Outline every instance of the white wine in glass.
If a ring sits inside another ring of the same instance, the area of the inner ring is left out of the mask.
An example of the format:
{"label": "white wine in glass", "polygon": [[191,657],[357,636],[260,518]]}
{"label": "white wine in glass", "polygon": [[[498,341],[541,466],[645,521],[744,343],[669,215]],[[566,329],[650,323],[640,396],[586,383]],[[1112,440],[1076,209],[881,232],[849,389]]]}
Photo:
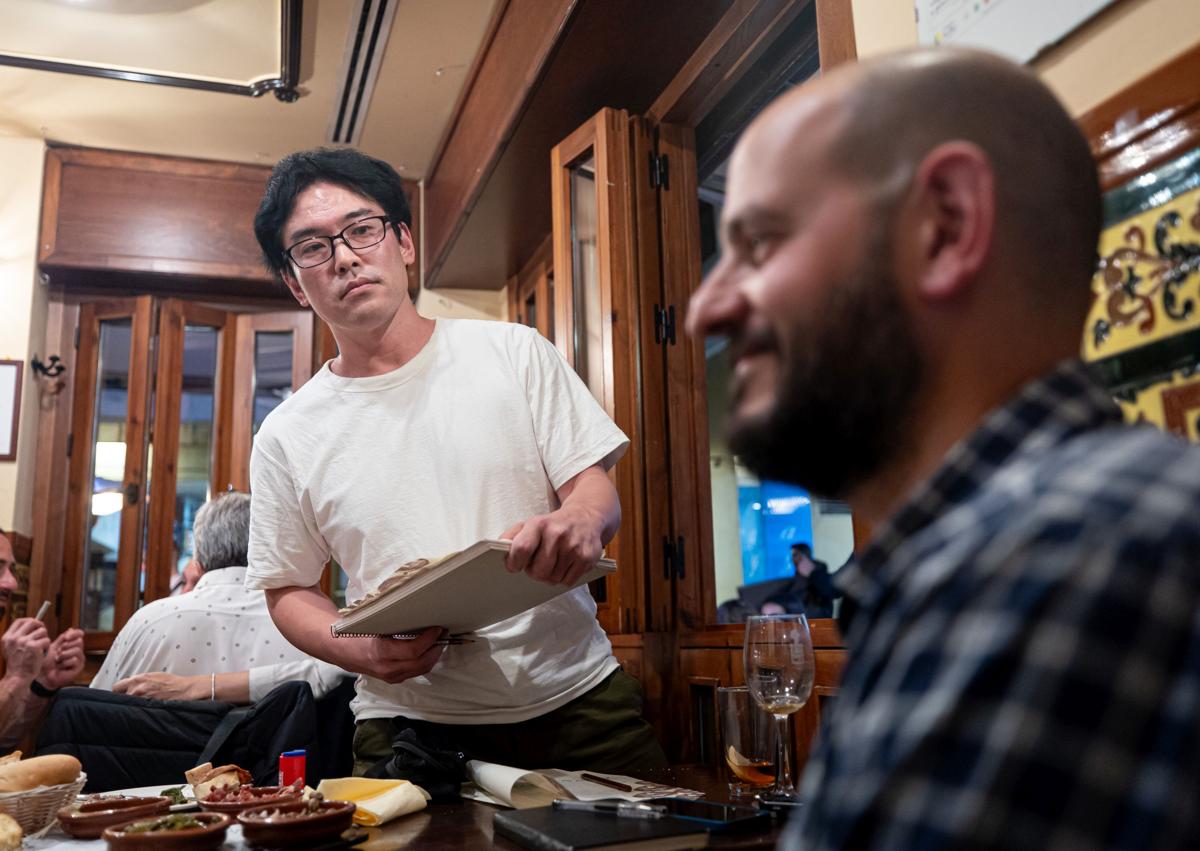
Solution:
{"label": "white wine in glass", "polygon": [[788,716],[800,710],[809,700],[815,674],[815,664],[808,622],[803,614],[753,616],[747,619],[744,649],[745,682],[757,704],[774,716],[778,729],[775,785],[761,794],[760,799],[765,805],[791,806],[800,803],[793,781],[790,763],[791,744],[788,732]]}

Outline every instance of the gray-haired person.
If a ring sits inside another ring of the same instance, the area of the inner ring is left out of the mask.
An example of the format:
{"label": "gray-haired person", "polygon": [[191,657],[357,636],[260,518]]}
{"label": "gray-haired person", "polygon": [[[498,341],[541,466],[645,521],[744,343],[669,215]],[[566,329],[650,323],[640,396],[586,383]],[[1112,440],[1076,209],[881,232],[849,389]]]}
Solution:
{"label": "gray-haired person", "polygon": [[307,681],[318,698],[333,688],[345,673],[337,667],[311,657],[294,647],[281,635],[269,616],[263,592],[244,588],[251,496],[241,493],[227,493],[207,502],[198,510],[194,523],[195,559],[203,572],[192,592],[151,602],[136,611],[118,635],[91,686],[139,696],[172,700],[216,699],[239,704],[258,700],[278,684],[293,680]]}

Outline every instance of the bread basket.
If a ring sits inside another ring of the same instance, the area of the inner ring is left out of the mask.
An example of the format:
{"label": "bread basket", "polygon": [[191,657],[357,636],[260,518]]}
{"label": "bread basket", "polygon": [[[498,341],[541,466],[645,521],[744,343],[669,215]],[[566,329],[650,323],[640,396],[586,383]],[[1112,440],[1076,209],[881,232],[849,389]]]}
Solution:
{"label": "bread basket", "polygon": [[46,787],[20,792],[0,793],[0,813],[5,813],[16,820],[26,837],[38,834],[53,823],[58,809],[73,802],[86,783],[87,775],[82,771],[75,780],[69,783]]}

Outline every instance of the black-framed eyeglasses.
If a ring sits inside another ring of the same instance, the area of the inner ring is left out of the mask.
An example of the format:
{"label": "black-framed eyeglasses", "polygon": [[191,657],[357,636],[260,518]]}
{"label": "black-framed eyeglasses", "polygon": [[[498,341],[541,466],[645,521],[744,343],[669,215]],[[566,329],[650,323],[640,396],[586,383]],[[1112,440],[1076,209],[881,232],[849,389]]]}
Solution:
{"label": "black-framed eyeglasses", "polygon": [[326,263],[334,254],[334,240],[341,239],[350,249],[362,249],[378,244],[385,238],[390,220],[387,216],[372,216],[355,221],[334,236],[312,236],[298,242],[286,249],[285,254],[298,268],[310,268]]}

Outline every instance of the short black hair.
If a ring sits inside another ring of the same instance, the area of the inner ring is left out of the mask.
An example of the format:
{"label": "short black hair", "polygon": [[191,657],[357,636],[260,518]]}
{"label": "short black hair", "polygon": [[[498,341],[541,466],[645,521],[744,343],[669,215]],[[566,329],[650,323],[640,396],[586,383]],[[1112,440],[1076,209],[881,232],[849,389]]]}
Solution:
{"label": "short black hair", "polygon": [[792,544],[791,549],[796,550],[798,549],[805,554],[811,556],[812,552],[811,547],[807,542],[800,542]]}
{"label": "short black hair", "polygon": [[411,228],[411,211],[399,174],[388,163],[351,148],[319,148],[290,154],[278,162],[274,168],[254,219],[254,231],[262,251],[264,264],[280,279],[287,262],[282,241],[282,228],[292,212],[296,198],[314,183],[325,182],[340,186],[372,200],[379,204],[398,232],[399,222]]}

